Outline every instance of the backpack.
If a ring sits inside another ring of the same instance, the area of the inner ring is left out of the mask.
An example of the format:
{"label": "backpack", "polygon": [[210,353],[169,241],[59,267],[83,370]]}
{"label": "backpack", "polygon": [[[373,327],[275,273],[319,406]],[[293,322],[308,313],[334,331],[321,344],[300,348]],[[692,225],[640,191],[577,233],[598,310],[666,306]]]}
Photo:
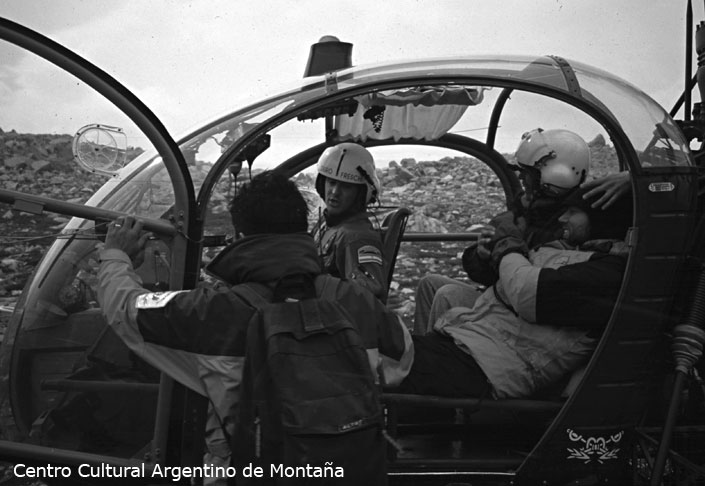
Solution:
{"label": "backpack", "polygon": [[[314,278],[307,275],[302,283],[288,281],[288,288],[305,289],[303,298],[287,298],[287,285],[278,285],[274,292],[262,284],[244,284],[231,288],[235,293],[257,309],[248,326],[245,364],[243,372],[242,391],[235,430],[231,442],[233,463],[237,471],[236,484],[287,484],[386,485],[386,444],[383,434],[379,392],[360,333],[349,314],[335,299],[335,279],[324,275]],[[263,478],[242,478],[241,470],[250,464],[263,468]]]}

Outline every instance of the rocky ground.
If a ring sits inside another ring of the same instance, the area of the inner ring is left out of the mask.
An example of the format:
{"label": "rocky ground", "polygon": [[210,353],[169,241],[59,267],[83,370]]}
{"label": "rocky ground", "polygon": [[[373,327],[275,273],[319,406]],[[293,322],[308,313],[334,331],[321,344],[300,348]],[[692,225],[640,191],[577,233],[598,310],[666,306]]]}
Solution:
{"label": "rocky ground", "polygon": [[[25,191],[31,194],[55,197],[65,201],[84,202],[105,182],[105,178],[88,173],[78,168],[72,161],[71,135],[31,135],[0,131],[0,187],[15,191]],[[12,308],[34,268],[43,255],[45,250],[69,219],[55,214],[36,215],[17,211],[10,205],[0,205],[0,336],[2,336]]]}

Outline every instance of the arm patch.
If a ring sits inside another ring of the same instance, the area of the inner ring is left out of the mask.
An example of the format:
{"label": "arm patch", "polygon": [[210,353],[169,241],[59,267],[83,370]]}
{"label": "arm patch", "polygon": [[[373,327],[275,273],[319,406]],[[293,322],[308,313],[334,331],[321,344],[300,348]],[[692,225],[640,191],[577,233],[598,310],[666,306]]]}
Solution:
{"label": "arm patch", "polygon": [[380,250],[374,246],[370,245],[366,245],[359,248],[357,252],[358,260],[359,264],[372,263],[382,265],[382,256]]}
{"label": "arm patch", "polygon": [[171,299],[172,300],[178,293],[190,292],[187,290],[180,291],[169,291],[149,293],[142,294],[137,297],[135,304],[137,309],[156,309],[165,307]]}

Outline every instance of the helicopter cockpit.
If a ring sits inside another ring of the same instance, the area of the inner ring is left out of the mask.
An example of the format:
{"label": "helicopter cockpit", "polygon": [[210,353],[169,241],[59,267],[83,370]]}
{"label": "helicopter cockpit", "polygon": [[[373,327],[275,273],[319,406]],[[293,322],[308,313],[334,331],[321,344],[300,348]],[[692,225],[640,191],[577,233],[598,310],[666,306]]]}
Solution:
{"label": "helicopter cockpit", "polygon": [[[18,211],[63,213],[73,217],[48,249],[18,301],[0,352],[1,397],[11,414],[3,413],[1,455],[52,459],[66,463],[197,463],[202,453],[197,438],[205,405],[174,377],[156,371],[162,356],[137,356],[105,324],[96,296],[97,248],[109,222],[123,213],[140,217],[153,235],[139,273],[146,287],[159,292],[209,284],[202,265],[233,238],[228,206],[239,185],[262,169],[281,171],[294,179],[310,201],[312,226],[322,205],[314,189],[315,161],[328,145],[351,140],[369,147],[375,157],[384,187],[372,221],[384,232],[386,217],[404,207],[410,213],[395,241],[389,303],[411,328],[414,289],[423,273],[436,272],[463,279],[458,254],[478,236],[474,228],[506,208],[522,188],[510,164],[521,134],[533,128],[569,128],[589,140],[593,158],[590,178],[628,171],[631,177],[632,225],[624,230],[630,253],[618,303],[594,353],[570,397],[505,401],[486,408],[478,401],[446,401],[434,396],[410,404],[444,408],[457,412],[449,423],[424,427],[402,423],[403,409],[413,397],[386,396],[398,448],[390,454],[390,471],[399,477],[432,475],[452,470],[458,476],[499,474],[502,478],[567,478],[595,474],[620,478],[632,456],[616,452],[640,447],[636,429],[654,409],[661,380],[667,373],[664,335],[673,323],[673,306],[684,277],[684,264],[695,222],[697,187],[690,146],[669,114],[640,90],[605,72],[558,57],[477,57],[404,62],[317,72],[276,95],[221,116],[173,142],[154,115],[115,82],[44,38],[47,48],[38,49],[25,39],[37,37],[6,21],[0,22],[0,37],[62,67],[106,97],[130,121],[119,127],[85,123],[73,139],[74,156],[88,174],[101,174],[109,179],[85,204],[0,188],[0,200]],[[580,459],[569,459],[569,450],[582,448],[579,438],[591,436],[613,442],[600,459],[585,447]],[[144,152],[128,162],[122,136],[147,142]],[[552,454],[554,463],[540,459]]]}

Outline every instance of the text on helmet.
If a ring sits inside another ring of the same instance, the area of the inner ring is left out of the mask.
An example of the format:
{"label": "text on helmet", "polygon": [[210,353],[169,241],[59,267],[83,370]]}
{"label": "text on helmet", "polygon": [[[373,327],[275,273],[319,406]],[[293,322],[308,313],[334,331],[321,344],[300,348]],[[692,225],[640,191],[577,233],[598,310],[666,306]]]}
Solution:
{"label": "text on helmet", "polygon": [[364,184],[365,182],[359,174],[351,173],[344,171],[340,171],[334,175],[334,170],[330,167],[320,167],[319,173],[332,178],[358,184]]}

